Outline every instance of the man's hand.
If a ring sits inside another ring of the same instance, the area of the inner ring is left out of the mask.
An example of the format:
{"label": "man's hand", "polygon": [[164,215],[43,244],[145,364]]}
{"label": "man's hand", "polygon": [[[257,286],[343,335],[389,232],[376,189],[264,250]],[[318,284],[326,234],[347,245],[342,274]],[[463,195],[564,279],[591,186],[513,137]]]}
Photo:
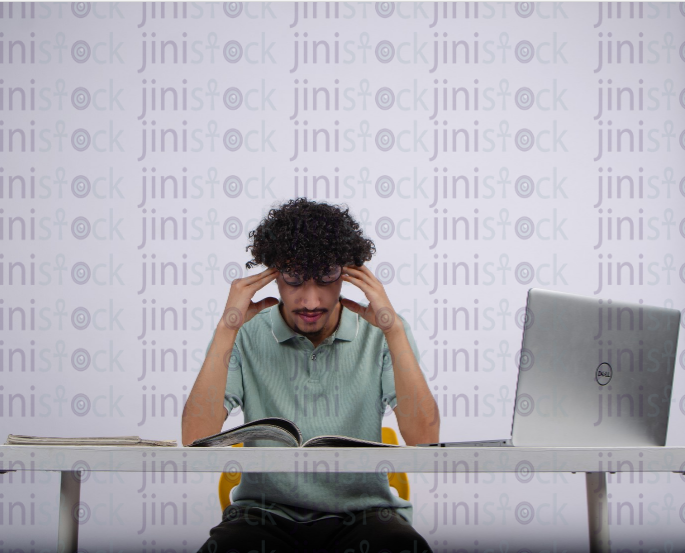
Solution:
{"label": "man's hand", "polygon": [[233,280],[222,318],[219,324],[231,329],[237,330],[261,311],[266,308],[278,304],[279,300],[273,297],[268,297],[256,303],[251,301],[256,292],[277,278],[279,271],[274,268],[268,268],[260,273],[247,277]]}
{"label": "man's hand", "polygon": [[362,265],[361,267],[347,266],[342,269],[344,281],[353,284],[362,290],[369,301],[369,305],[364,307],[346,297],[341,300],[343,306],[358,314],[371,324],[379,328],[386,334],[391,331],[403,326],[399,318],[396,314],[390,302],[382,284],[367,266]]}

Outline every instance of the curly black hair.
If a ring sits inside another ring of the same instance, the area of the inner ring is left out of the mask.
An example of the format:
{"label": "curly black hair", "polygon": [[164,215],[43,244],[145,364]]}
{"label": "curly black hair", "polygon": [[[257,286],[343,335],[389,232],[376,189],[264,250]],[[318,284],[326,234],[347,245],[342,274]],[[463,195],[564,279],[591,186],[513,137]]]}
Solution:
{"label": "curly black hair", "polygon": [[279,270],[301,274],[305,280],[323,272],[336,265],[361,265],[372,258],[376,251],[373,241],[364,237],[358,223],[349,214],[349,207],[344,208],[322,202],[318,203],[302,197],[290,200],[276,209],[272,208],[256,229],[249,232],[250,244],[245,251],[251,250],[253,258],[245,264],[248,269],[260,264],[270,268],[274,267]]}

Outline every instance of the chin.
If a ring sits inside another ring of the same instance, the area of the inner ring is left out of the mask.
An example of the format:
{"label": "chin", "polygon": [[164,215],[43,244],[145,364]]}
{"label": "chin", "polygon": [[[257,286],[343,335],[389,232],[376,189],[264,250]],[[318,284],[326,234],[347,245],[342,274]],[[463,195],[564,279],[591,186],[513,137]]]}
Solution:
{"label": "chin", "polygon": [[324,327],[325,322],[324,324],[322,324],[320,328],[318,328],[311,330],[302,329],[298,327],[300,333],[306,335],[316,335],[321,333]]}
{"label": "chin", "polygon": [[296,328],[298,332],[304,335],[315,335],[320,334],[323,330],[328,321],[327,317],[325,321],[323,318],[320,322],[320,326],[314,329],[304,329],[296,325]]}

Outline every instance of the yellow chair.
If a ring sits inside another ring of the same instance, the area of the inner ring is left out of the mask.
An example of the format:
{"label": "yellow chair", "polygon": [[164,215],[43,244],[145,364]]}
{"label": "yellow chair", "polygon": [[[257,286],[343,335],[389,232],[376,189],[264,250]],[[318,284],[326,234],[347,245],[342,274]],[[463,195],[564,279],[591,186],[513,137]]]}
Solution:
{"label": "yellow chair", "polygon": [[[220,503],[222,512],[231,504],[230,497],[231,490],[239,484],[241,479],[241,473],[232,473],[222,472],[219,480],[218,489]],[[409,500],[410,494],[410,489],[407,474],[403,472],[401,473],[388,473],[389,484],[397,490],[398,494],[402,499]],[[398,445],[397,433],[391,427],[382,427],[382,443]],[[231,446],[234,447],[243,447],[242,443]]]}

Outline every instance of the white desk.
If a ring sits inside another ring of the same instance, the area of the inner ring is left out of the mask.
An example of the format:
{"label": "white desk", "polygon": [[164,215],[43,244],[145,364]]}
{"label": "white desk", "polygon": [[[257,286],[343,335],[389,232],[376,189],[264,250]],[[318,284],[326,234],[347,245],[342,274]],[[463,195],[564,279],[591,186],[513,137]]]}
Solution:
{"label": "white desk", "polygon": [[[524,476],[533,472],[585,472],[586,476],[590,552],[609,552],[609,535],[606,481],[606,472],[666,472],[685,473],[685,447],[617,448],[496,448],[492,447],[452,448],[239,448],[97,447],[10,446],[0,444],[0,473],[11,471],[61,471],[61,482],[58,538],[58,550],[67,553],[76,553],[78,546],[78,515],[81,475],[91,470],[129,472],[295,472],[302,474],[348,472],[471,473],[513,472]],[[90,466],[109,466],[117,469],[91,469]]]}

